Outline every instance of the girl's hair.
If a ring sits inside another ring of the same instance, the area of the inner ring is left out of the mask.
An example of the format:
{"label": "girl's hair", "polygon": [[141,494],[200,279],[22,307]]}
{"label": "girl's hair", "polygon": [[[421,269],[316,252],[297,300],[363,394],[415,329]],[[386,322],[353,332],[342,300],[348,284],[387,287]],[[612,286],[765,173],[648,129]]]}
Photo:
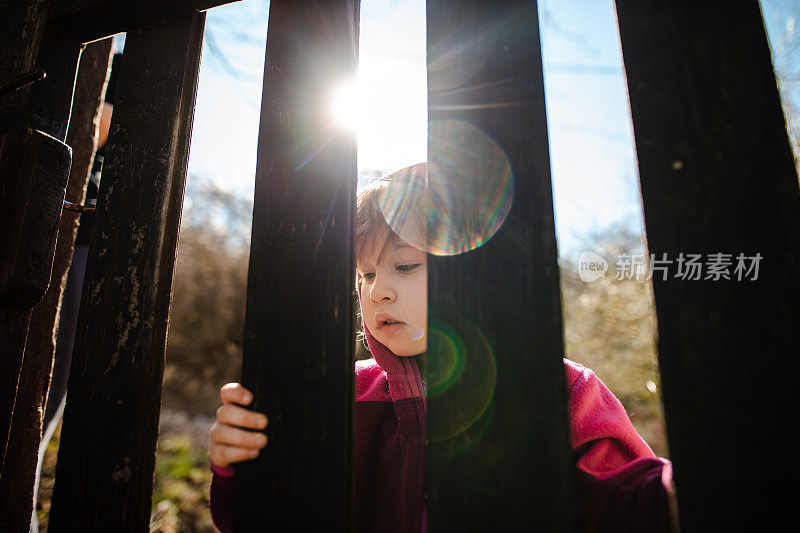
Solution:
{"label": "girl's hair", "polygon": [[[427,164],[421,163],[397,171],[378,180],[363,189],[358,193],[356,205],[356,253],[357,265],[379,250],[379,258],[395,243],[404,240],[425,251],[426,227],[426,219],[423,201],[427,178]],[[361,341],[368,350],[363,322],[356,339]],[[359,306],[357,313],[359,320],[361,311]]]}
{"label": "girl's hair", "polygon": [[356,255],[357,261],[372,253],[379,243],[399,238],[390,228],[381,210],[381,199],[389,188],[391,182],[388,176],[374,182],[359,192],[356,204]]}
{"label": "girl's hair", "polygon": [[356,205],[356,253],[357,263],[379,250],[379,258],[391,245],[403,240],[425,251],[426,221],[424,201],[427,173],[427,164],[421,163],[400,170],[384,177],[363,189],[358,195]]}

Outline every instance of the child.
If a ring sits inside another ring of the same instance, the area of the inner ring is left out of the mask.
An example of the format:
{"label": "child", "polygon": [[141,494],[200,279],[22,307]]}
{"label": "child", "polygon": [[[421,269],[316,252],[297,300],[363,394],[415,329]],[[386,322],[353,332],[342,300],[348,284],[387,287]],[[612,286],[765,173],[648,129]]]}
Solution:
{"label": "child", "polygon": [[[356,362],[355,436],[356,522],[358,531],[426,531],[422,500],[425,464],[425,392],[418,365],[424,364],[427,327],[427,255],[418,243],[424,242],[425,218],[416,205],[400,205],[387,200],[393,183],[408,182],[409,178],[424,177],[425,163],[398,171],[359,194],[356,219],[357,285],[365,336],[373,359]],[[656,457],[636,432],[620,403],[589,369],[565,359],[569,391],[571,442],[576,458],[576,490],[580,531],[608,530],[669,531],[668,489],[671,485],[671,462]],[[232,530],[234,463],[255,458],[268,441],[263,433],[248,430],[263,430],[268,424],[267,417],[244,408],[253,397],[242,385],[231,383],[221,387],[222,406],[212,429],[209,453],[212,468],[211,507],[213,520],[222,531]],[[414,204],[415,193],[400,195],[400,203]]]}

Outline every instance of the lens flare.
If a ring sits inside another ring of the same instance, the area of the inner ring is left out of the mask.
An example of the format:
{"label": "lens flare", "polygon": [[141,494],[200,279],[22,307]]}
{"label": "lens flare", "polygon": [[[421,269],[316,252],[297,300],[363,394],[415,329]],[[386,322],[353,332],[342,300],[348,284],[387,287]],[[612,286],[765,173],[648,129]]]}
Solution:
{"label": "lens flare", "polygon": [[465,351],[462,338],[446,325],[440,322],[436,322],[430,332],[429,337],[431,345],[428,349],[429,353],[435,353],[430,359],[428,372],[429,388],[428,392],[429,396],[437,396],[448,390],[453,383],[458,381],[463,373],[464,365],[463,355]]}
{"label": "lens flare", "polygon": [[493,397],[496,380],[496,366],[493,352],[486,338],[477,327],[465,319],[448,317],[447,322],[432,318],[429,324],[428,355],[428,396],[433,403],[436,415],[428,420],[428,438],[435,443],[446,441],[461,442],[468,433],[470,442],[486,432],[484,426],[471,430],[478,420],[487,423],[483,416]]}
{"label": "lens flare", "polygon": [[381,199],[381,209],[389,225],[402,239],[423,250],[436,255],[455,255],[475,249],[490,240],[503,224],[512,206],[514,182],[508,158],[496,142],[473,124],[457,120],[432,121],[429,125],[429,163],[411,166],[391,174],[391,186]]}
{"label": "lens flare", "polygon": [[502,225],[510,210],[513,199],[513,176],[508,158],[498,144],[485,133],[471,123],[455,120],[432,121],[429,126],[429,162],[428,188],[430,195],[430,209],[428,215],[428,239],[431,252],[438,255],[453,255],[478,248],[492,238]]}
{"label": "lens flare", "polygon": [[481,458],[473,464],[480,464],[480,460],[486,457],[485,449],[491,445],[485,438],[494,421],[495,409],[495,405],[493,401],[479,418],[471,426],[447,441],[445,446],[435,446],[431,448],[431,452],[436,458],[451,459],[461,456],[467,456],[473,460],[477,454]]}

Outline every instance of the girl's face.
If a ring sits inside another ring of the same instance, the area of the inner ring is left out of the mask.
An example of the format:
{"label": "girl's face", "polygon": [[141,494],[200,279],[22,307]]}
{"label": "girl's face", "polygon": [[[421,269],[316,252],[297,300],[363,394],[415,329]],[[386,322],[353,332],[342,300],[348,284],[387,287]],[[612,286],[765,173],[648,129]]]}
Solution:
{"label": "girl's face", "polygon": [[381,250],[379,246],[369,258],[359,258],[357,265],[357,278],[360,289],[360,302],[363,321],[375,338],[398,356],[413,356],[425,352],[427,340],[427,257],[426,253],[399,239]]}

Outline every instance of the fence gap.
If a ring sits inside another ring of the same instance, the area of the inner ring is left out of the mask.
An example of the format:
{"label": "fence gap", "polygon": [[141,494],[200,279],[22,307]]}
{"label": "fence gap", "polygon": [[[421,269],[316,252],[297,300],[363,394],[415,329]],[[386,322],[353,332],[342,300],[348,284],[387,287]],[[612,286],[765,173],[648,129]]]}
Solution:
{"label": "fence gap", "polygon": [[[616,4],[635,135],[649,252],[669,267],[669,277],[653,276],[659,335],[658,344],[670,453],[673,462],[681,525],[687,531],[789,529],[793,523],[798,462],[785,460],[796,455],[796,445],[786,434],[786,421],[795,420],[796,394],[784,379],[798,374],[796,331],[800,318],[800,200],[797,177],[781,108],[761,15],[757,2],[744,0],[695,3],[616,0]],[[731,279],[718,278],[704,268],[699,279],[677,279],[679,254],[701,254],[700,265],[718,262]],[[758,272],[735,271],[742,253],[746,269],[758,262]]]}
{"label": "fence gap", "polygon": [[306,530],[351,528],[353,479],[352,425],[354,360],[352,307],[354,286],[353,228],[356,175],[355,135],[334,126],[328,102],[338,84],[356,75],[358,40],[359,1],[273,0],[270,5],[259,136],[243,354],[242,383],[255,393],[254,407],[271,418],[267,432],[270,442],[257,460],[237,466],[237,531],[253,531],[263,528]]}
{"label": "fence gap", "polygon": [[[428,0],[427,9],[430,191],[447,190],[446,180],[468,174],[489,155],[504,158],[513,176],[511,212],[495,236],[482,247],[456,256],[431,258],[429,285],[429,434],[427,478],[429,530],[434,531],[479,530],[529,530],[568,531],[572,529],[572,452],[569,442],[560,298],[537,8],[535,2],[508,2],[501,4],[472,1]],[[436,391],[435,359],[445,359],[449,344],[456,347],[456,357],[465,369],[459,384]],[[502,160],[492,173],[490,168],[478,181],[495,180],[495,187],[480,190],[483,201],[503,195]],[[471,204],[469,188],[458,182],[448,196],[456,203]],[[456,237],[469,220],[456,211],[450,232]],[[489,384],[493,394],[475,406],[475,393],[485,389],[495,371],[497,381]],[[485,206],[479,203],[475,213],[486,213]],[[480,370],[470,375],[471,366]]]}

